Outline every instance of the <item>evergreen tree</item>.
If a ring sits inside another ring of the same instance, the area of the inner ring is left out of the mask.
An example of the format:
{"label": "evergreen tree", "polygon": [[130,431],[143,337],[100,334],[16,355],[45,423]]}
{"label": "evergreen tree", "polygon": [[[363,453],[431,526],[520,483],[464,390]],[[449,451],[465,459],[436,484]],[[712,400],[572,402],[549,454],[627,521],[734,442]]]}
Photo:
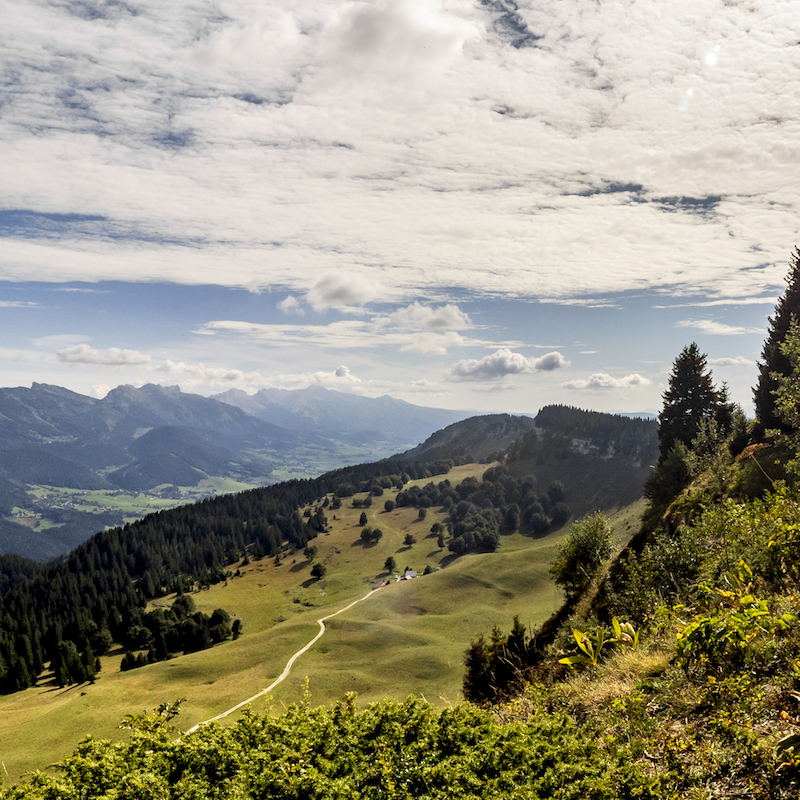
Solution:
{"label": "evergreen tree", "polygon": [[715,418],[721,407],[727,400],[715,389],[710,372],[707,367],[705,354],[700,353],[698,346],[694,342],[682,350],[674,363],[668,387],[663,396],[664,404],[659,420],[660,424],[658,433],[660,445],[660,457],[662,461],[677,443],[682,443],[688,447],[697,435],[702,421]]}
{"label": "evergreen tree", "polygon": [[759,363],[759,376],[757,384],[753,391],[756,414],[759,424],[758,431],[759,435],[768,429],[786,430],[786,424],[780,416],[776,407],[775,390],[779,387],[779,377],[792,375],[792,367],[789,357],[781,351],[781,345],[788,332],[793,318],[800,318],[800,248],[796,247],[789,263],[789,271],[786,277],[787,289],[776,305],[774,316],[770,317],[768,335],[762,350],[762,359]]}

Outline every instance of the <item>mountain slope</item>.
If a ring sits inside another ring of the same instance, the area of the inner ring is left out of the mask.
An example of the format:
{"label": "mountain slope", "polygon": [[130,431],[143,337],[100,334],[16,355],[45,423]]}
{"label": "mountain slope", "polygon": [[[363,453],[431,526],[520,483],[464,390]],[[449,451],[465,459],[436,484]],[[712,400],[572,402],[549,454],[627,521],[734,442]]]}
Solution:
{"label": "mountain slope", "polygon": [[547,406],[535,418],[535,426],[514,443],[507,455],[508,468],[515,474],[534,474],[541,484],[559,481],[564,484],[573,512],[579,516],[601,509],[620,508],[631,504],[642,496],[644,483],[658,457],[657,421],[637,419],[561,406]]}
{"label": "mountain slope", "polygon": [[451,459],[458,461],[483,461],[490,455],[506,448],[519,437],[534,426],[534,420],[525,416],[513,416],[505,414],[474,416],[450,425],[434,433],[419,446],[392,457],[396,460],[428,460]]}
{"label": "mountain slope", "polygon": [[578,516],[600,509],[622,508],[641,498],[644,483],[658,457],[657,422],[560,406],[549,406],[542,409],[534,419],[522,416],[490,415],[469,418],[438,431],[422,444],[393,458],[416,460],[482,460],[504,453],[510,471],[516,475],[534,475],[542,488],[556,481],[563,483],[573,512]]}
{"label": "mountain slope", "polygon": [[312,386],[299,390],[263,389],[251,396],[239,390],[230,390],[214,397],[237,407],[258,418],[300,433],[311,433],[328,438],[337,438],[356,443],[387,442],[397,449],[419,441],[428,433],[465,416],[464,412],[422,407],[386,396],[370,398],[343,393],[317,386]]}

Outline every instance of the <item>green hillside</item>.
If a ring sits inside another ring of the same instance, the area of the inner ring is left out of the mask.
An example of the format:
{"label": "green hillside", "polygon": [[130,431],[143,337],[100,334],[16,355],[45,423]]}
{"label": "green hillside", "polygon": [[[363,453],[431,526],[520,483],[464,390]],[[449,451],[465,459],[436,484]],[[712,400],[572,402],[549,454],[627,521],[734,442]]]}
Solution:
{"label": "green hillside", "polygon": [[[280,673],[289,657],[317,633],[317,619],[363,595],[373,585],[388,578],[382,565],[391,554],[401,569],[408,565],[421,573],[417,580],[389,583],[367,601],[331,621],[324,637],[297,662],[290,677],[272,693],[271,706],[277,710],[301,699],[306,676],[313,704],[329,705],[350,691],[358,692],[358,706],[387,697],[403,700],[409,694],[425,697],[437,707],[460,702],[464,649],[477,631],[508,626],[516,613],[531,625],[539,625],[560,605],[561,595],[547,573],[565,529],[539,539],[518,533],[504,535],[497,553],[471,553],[455,559],[448,549],[439,547],[429,528],[444,516],[432,508],[422,522],[415,506],[384,511],[384,502],[397,497],[397,489],[389,489],[366,511],[369,525],[382,529],[383,537],[375,544],[363,545],[358,524],[362,509],[352,507],[352,500],[366,498],[366,492],[347,499],[336,512],[328,511],[328,531],[312,541],[318,549],[315,559],[328,567],[322,582],[310,579],[311,564],[300,551],[283,557],[278,567],[273,558],[251,559],[249,564],[230,566],[241,575],[192,594],[199,610],[209,613],[222,606],[244,622],[239,640],[128,672],[120,672],[121,649],[105,656],[96,682],[55,689],[46,678],[40,685],[0,699],[0,740],[5,767],[13,778],[65,756],[88,731],[99,737],[118,737],[117,725],[127,712],[155,707],[171,698],[186,697],[180,724],[186,728],[218,714],[261,691]],[[470,476],[480,476],[488,465],[456,466],[447,476],[453,485]],[[618,543],[626,541],[635,529],[630,514],[619,514]],[[409,482],[404,488],[430,483],[428,478]],[[409,532],[417,539],[410,547],[402,543]],[[152,601],[157,605],[169,605],[171,596]],[[427,565],[438,571],[421,575]]]}

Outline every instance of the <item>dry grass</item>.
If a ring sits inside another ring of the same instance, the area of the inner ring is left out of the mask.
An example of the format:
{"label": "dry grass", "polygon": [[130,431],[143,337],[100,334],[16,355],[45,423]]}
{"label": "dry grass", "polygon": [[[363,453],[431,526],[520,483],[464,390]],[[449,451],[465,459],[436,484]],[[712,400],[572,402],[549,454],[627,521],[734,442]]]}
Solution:
{"label": "dry grass", "polygon": [[565,697],[580,705],[587,713],[592,714],[607,706],[616,699],[628,695],[644,680],[665,673],[675,653],[675,648],[660,638],[651,644],[631,649],[617,650],[605,661],[600,663],[595,672],[588,670],[575,675],[560,685]]}

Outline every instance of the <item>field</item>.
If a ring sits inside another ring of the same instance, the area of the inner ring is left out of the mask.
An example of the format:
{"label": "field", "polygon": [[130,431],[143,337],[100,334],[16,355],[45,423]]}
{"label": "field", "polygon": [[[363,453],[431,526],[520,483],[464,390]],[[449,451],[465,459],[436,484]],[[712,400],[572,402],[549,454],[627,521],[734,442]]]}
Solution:
{"label": "field", "polygon": [[[344,606],[389,577],[382,568],[387,557],[393,555],[400,571],[407,565],[421,573],[415,580],[388,583],[369,599],[330,621],[322,639],[297,661],[289,678],[254,708],[262,711],[265,703],[276,712],[302,699],[306,677],[312,705],[325,705],[351,691],[357,692],[360,705],[386,697],[401,698],[414,693],[439,706],[460,702],[464,650],[481,633],[488,636],[495,625],[507,631],[516,613],[527,626],[540,625],[559,604],[562,596],[548,575],[557,545],[569,527],[537,539],[515,534],[504,537],[497,553],[465,555],[457,559],[439,547],[429,528],[442,517],[432,508],[423,522],[412,507],[384,512],[384,502],[397,494],[390,489],[367,510],[368,524],[383,531],[380,542],[365,546],[360,539],[359,510],[347,498],[339,511],[327,510],[330,530],[312,541],[328,571],[321,582],[310,578],[311,563],[300,552],[286,556],[278,566],[271,558],[231,567],[242,575],[192,596],[201,611],[222,607],[243,619],[242,638],[214,648],[123,673],[119,671],[121,650],[103,658],[103,669],[95,683],[61,689],[43,680],[40,686],[0,699],[0,758],[8,781],[65,756],[86,733],[102,739],[123,736],[117,727],[125,714],[152,709],[162,703],[186,697],[179,723],[184,730],[258,693],[280,674],[289,658],[320,630],[316,620]],[[635,505],[612,517],[620,545],[635,531],[640,511]],[[447,477],[454,483],[471,474],[480,475],[487,465],[470,465],[454,469]],[[410,547],[402,543],[409,532],[417,539]],[[428,564],[437,571],[421,575]]]}

